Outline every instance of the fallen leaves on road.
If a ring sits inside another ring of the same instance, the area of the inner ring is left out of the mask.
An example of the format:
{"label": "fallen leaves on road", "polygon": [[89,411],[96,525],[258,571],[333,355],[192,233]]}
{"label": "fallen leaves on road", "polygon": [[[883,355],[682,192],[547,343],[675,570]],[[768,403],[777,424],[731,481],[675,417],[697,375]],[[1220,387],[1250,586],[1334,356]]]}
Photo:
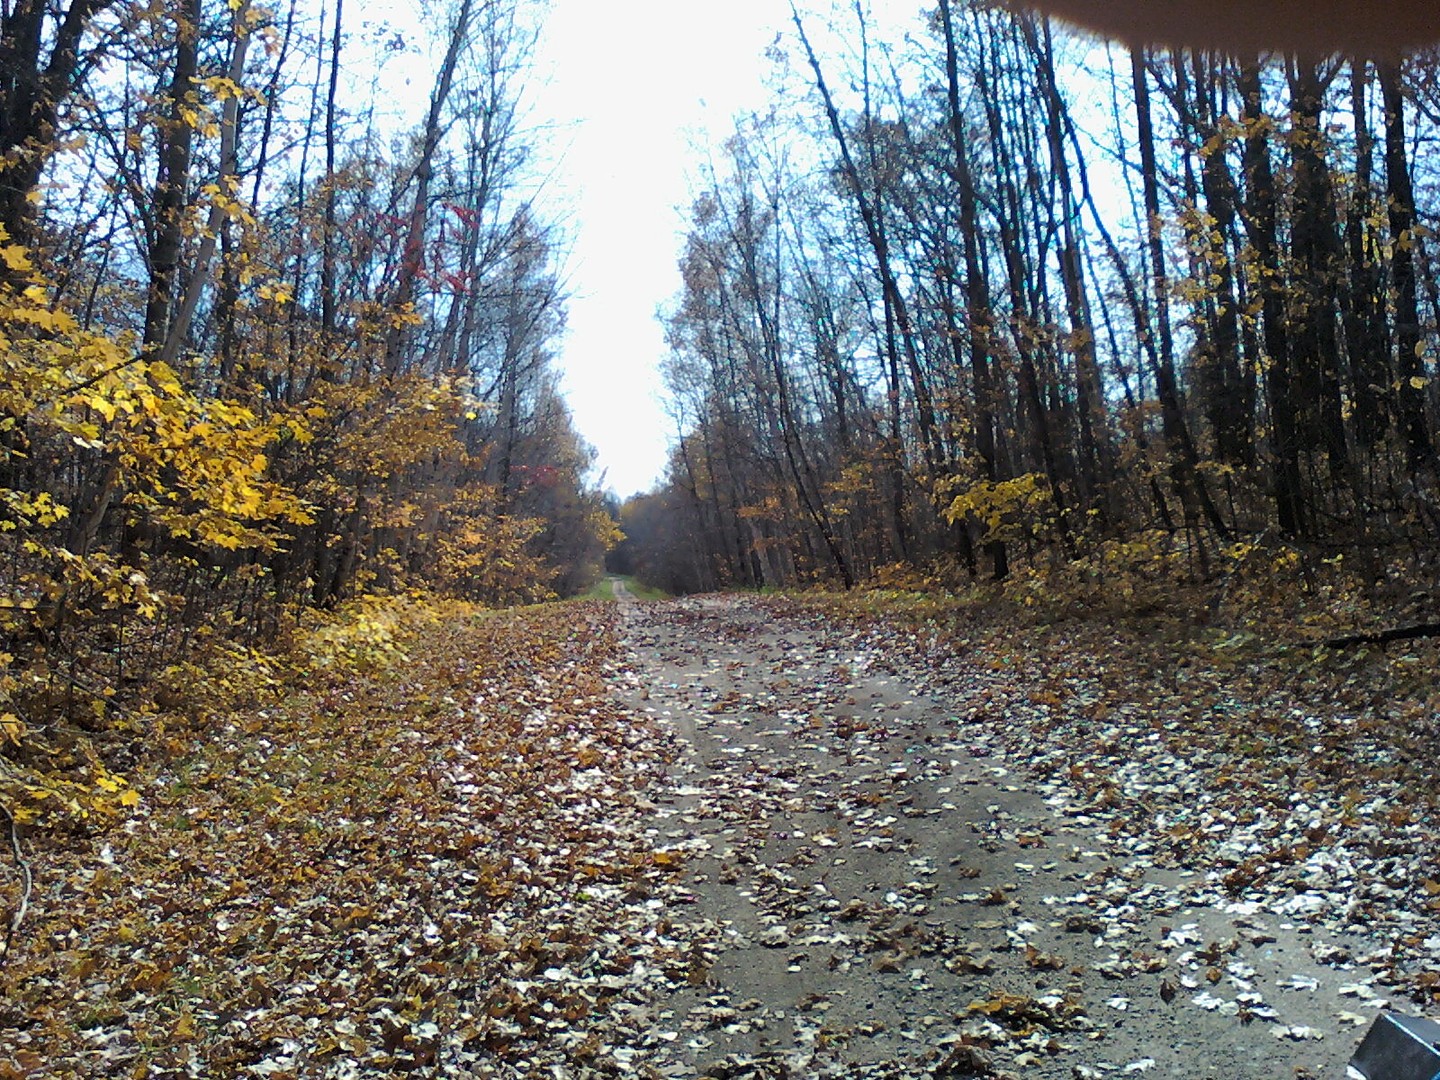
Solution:
{"label": "fallen leaves on road", "polygon": [[[1316,941],[1316,963],[1341,967],[1362,964],[1418,1003],[1440,1002],[1440,836],[1430,746],[1440,729],[1440,692],[1433,679],[1440,657],[1436,642],[1421,642],[1387,652],[1338,653],[1248,638],[1240,648],[1229,635],[1161,622],[1126,624],[1078,621],[1047,627],[977,629],[970,638],[937,624],[918,632],[901,622],[871,619],[854,602],[825,604],[827,617],[848,613],[860,645],[883,667],[955,706],[955,735],[971,752],[1011,765],[1042,792],[1059,819],[1106,834],[1104,848],[1137,864],[1199,871],[1187,897],[1233,908],[1242,934],[1254,945],[1272,939],[1265,917],[1367,936],[1374,947],[1360,958],[1335,943]],[[1173,930],[1161,947],[1197,945],[1194,927]]]}
{"label": "fallen leaves on road", "polygon": [[0,978],[0,1077],[366,1078],[383,1076],[840,1078],[1012,1077],[1040,1080],[1172,1071],[1190,1059],[1227,1065],[1237,1045],[1268,1075],[1333,1066],[1379,1007],[1433,1003],[1440,992],[1440,869],[1427,773],[1437,701],[1418,671],[1434,653],[1345,658],[1333,671],[1311,656],[1168,629],[1162,643],[1100,620],[1050,628],[923,629],[847,607],[725,596],[651,606],[570,604],[502,614],[401,603],[309,634],[289,668],[257,672],[246,694],[163,741],[170,755],[133,779],[138,801],[120,827],[32,850],[37,877],[31,910]]}
{"label": "fallen leaves on road", "polygon": [[[636,616],[632,629],[646,682],[644,706],[688,730],[698,758],[667,821],[671,838],[696,846],[690,881],[728,930],[712,978],[727,990],[766,1001],[742,1032],[688,1044],[693,1061],[724,1060],[734,1076],[767,1076],[778,1060],[795,1076],[929,1076],[956,1036],[985,1051],[992,1071],[1037,1077],[1224,1068],[1243,1043],[1252,1074],[1331,1067],[1348,1056],[1353,1009],[1338,1008],[1337,987],[1347,980],[1425,999],[1437,926],[1423,881],[1437,881],[1432,808],[1422,785],[1416,737],[1428,690],[1406,663],[1369,669],[1357,658],[1332,672],[1311,657],[1221,643],[1172,627],[1159,642],[1103,621],[971,633],[875,617],[854,600],[712,597],[675,602]],[[1065,1026],[1001,1022],[1028,1000],[1068,1009]],[[821,1018],[789,1011],[790,986],[825,996],[831,1006]],[[804,941],[830,941],[823,949],[791,951]],[[1370,684],[1378,678],[1397,692],[1388,699]],[[772,962],[749,946],[771,944]]]}

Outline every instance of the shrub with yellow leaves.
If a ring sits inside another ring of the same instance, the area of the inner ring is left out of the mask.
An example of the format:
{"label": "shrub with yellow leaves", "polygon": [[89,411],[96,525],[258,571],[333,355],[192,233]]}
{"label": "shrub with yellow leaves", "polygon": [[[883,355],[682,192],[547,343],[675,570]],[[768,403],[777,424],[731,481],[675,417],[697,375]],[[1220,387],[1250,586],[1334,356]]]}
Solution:
{"label": "shrub with yellow leaves", "polygon": [[311,510],[295,493],[269,476],[271,448],[309,434],[292,418],[262,417],[242,403],[204,396],[185,386],[176,370],[137,352],[133,340],[90,330],[51,300],[25,249],[7,243],[0,229],[0,258],[13,277],[0,291],[0,556],[6,568],[0,592],[0,804],[16,823],[102,817],[133,800],[133,793],[101,764],[90,740],[108,728],[114,700],[164,655],[189,643],[189,628],[178,617],[188,598],[159,586],[156,579],[197,583],[201,573],[233,565],[236,553],[274,551],[290,528],[311,521]]}

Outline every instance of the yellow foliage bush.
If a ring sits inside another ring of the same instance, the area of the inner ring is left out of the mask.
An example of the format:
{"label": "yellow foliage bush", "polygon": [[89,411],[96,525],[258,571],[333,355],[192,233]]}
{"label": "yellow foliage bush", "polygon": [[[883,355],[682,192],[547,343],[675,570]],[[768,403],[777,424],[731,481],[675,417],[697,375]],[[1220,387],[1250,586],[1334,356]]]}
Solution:
{"label": "yellow foliage bush", "polygon": [[980,481],[969,484],[963,491],[954,496],[942,513],[946,521],[953,524],[969,521],[980,525],[984,542],[1019,540],[1031,535],[1045,535],[1053,529],[1055,522],[1055,505],[1049,488],[1040,474],[1028,473],[1006,481]]}
{"label": "yellow foliage bush", "polygon": [[297,641],[297,651],[309,667],[320,669],[340,667],[363,671],[374,671],[408,659],[403,645],[422,625],[433,624],[437,617],[433,606],[409,595],[385,596],[367,594],[342,604],[333,612],[312,612]]}
{"label": "yellow foliage bush", "polygon": [[0,233],[2,259],[11,272],[30,276],[19,285],[0,285],[0,562],[8,568],[0,588],[0,806],[15,822],[83,821],[115,812],[134,796],[100,763],[92,737],[111,726],[117,693],[134,681],[129,669],[160,642],[176,639],[171,617],[185,602],[157,585],[148,551],[157,537],[213,560],[239,550],[273,551],[283,543],[288,529],[311,521],[311,508],[270,474],[272,448],[310,437],[296,420],[261,416],[243,403],[199,395],[170,367],[139,354],[131,337],[89,330],[51,300],[47,283],[33,272],[29,256]]}

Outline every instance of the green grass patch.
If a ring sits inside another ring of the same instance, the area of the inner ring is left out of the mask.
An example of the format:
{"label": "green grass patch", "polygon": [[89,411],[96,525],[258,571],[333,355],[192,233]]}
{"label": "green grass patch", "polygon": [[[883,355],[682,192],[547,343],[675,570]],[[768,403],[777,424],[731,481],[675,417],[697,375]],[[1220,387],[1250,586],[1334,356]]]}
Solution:
{"label": "green grass patch", "polygon": [[633,577],[627,576],[606,576],[577,598],[591,600],[595,599],[610,600],[615,599],[613,582],[620,581],[633,596],[640,600],[656,600],[668,598],[668,594],[662,591],[643,584]]}

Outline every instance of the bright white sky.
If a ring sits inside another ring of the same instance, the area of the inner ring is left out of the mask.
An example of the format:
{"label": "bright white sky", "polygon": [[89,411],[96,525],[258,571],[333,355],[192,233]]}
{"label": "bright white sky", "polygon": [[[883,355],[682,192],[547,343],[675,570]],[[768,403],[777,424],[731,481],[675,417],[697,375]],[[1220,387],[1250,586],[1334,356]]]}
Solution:
{"label": "bright white sky", "polygon": [[722,139],[736,111],[760,109],[765,103],[763,51],[788,23],[786,0],[553,0],[539,49],[539,68],[550,80],[526,89],[533,121],[553,126],[559,163],[546,203],[570,208],[569,329],[561,360],[568,397],[579,432],[596,448],[606,486],[622,497],[651,488],[663,473],[674,426],[664,412],[657,366],[666,348],[656,312],[679,288],[677,264],[696,161],[694,146],[703,131]]}

